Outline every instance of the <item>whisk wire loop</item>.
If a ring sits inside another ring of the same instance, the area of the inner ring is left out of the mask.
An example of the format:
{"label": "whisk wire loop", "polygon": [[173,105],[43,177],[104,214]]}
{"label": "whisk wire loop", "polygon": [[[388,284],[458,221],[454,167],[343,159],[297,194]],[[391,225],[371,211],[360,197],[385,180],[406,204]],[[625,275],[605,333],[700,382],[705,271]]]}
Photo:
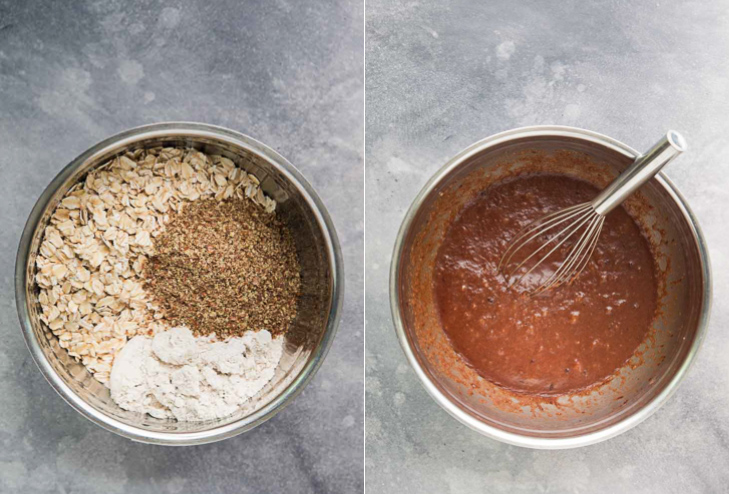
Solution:
{"label": "whisk wire loop", "polygon": [[516,253],[531,242],[551,229],[554,225],[568,221],[577,216],[585,214],[591,207],[590,203],[582,203],[547,215],[537,220],[530,223],[517,234],[503,254],[498,265],[498,270],[500,271],[509,264]]}
{"label": "whisk wire loop", "polygon": [[[574,246],[568,243],[569,253],[556,270],[543,282],[535,288],[530,289],[532,296],[541,293],[566,283],[572,283],[587,266],[597,246],[606,215],[651,178],[664,166],[686,150],[686,144],[681,135],[674,131],[669,131],[646,153],[640,156],[610,184],[590,202],[576,205],[551,213],[531,223],[523,229],[511,240],[501,258],[497,269],[506,279],[509,287],[520,284],[524,278],[533,272],[571,238],[575,235],[578,239]],[[517,253],[546,235],[550,238],[528,255],[510,271],[509,267]],[[515,280],[515,274],[553,243],[556,244]]]}
{"label": "whisk wire loop", "polygon": [[573,247],[565,260],[560,266],[532,295],[535,295],[559,286],[565,283],[570,283],[582,272],[591,256],[596,244],[604,220],[604,216],[596,215],[592,219],[589,225],[585,230],[578,241]]}
{"label": "whisk wire loop", "polygon": [[[512,279],[519,269],[554,241],[559,240],[549,251],[529,269],[518,277],[514,283],[518,284],[544,262],[591,219],[596,214],[591,208],[586,210],[574,221],[557,233],[552,236],[543,244],[529,255],[512,270],[508,276],[508,279]],[[557,223],[541,231],[545,234],[558,224]],[[564,232],[571,230],[568,234]]]}

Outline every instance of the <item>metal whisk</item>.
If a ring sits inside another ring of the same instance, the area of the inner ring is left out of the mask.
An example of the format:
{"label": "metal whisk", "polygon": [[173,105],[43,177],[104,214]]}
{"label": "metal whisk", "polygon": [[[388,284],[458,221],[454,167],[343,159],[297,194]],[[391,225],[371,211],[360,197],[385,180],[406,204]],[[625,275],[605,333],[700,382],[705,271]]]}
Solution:
{"label": "metal whisk", "polygon": [[[676,131],[670,131],[645,154],[640,156],[592,201],[569,207],[544,216],[528,225],[511,240],[500,261],[498,269],[508,281],[510,286],[517,285],[544,262],[570,238],[577,239],[570,249],[569,253],[556,270],[540,285],[527,291],[535,295],[573,280],[585,269],[597,244],[606,215],[651,178],[664,166],[686,150],[685,139]],[[514,257],[541,236],[549,236],[548,240],[524,258],[514,268],[509,268],[513,259],[520,260],[521,256]],[[514,278],[523,266],[527,269]],[[535,264],[528,264],[531,260]]]}

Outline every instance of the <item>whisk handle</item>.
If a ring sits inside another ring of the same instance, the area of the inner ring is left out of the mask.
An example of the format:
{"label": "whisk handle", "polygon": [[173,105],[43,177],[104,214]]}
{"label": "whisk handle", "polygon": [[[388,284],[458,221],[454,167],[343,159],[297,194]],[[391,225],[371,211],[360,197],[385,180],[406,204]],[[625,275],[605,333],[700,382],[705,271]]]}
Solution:
{"label": "whisk handle", "polygon": [[686,143],[684,139],[678,132],[670,130],[647,152],[640,156],[591,202],[594,208],[599,215],[605,215],[619,205],[631,194],[654,176],[664,166],[686,150]]}

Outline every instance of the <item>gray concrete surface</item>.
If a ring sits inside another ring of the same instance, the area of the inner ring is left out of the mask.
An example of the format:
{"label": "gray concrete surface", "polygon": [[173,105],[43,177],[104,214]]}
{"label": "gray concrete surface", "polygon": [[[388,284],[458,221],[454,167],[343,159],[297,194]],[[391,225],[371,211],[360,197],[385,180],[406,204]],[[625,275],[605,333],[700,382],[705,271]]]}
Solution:
{"label": "gray concrete surface", "polygon": [[[0,1],[0,417],[0,492],[119,493],[357,493],[362,491],[363,435],[363,307],[362,282],[363,1],[336,0],[319,2],[273,1],[242,2],[231,0],[39,2],[41,1]],[[20,232],[37,196],[66,163],[96,142],[119,131],[145,123],[177,119],[207,122],[242,131],[272,146],[294,163],[314,186],[329,209],[339,232],[346,263],[347,293],[340,331],[322,368],[304,392],[282,413],[250,433],[213,445],[176,449],[136,444],[102,430],[81,417],[58,397],[38,372],[21,338],[14,304],[13,267]]]}
{"label": "gray concrete surface", "polygon": [[[660,1],[656,2],[602,1],[417,1],[367,0],[366,11],[366,490],[382,494],[407,492],[422,493],[727,493],[728,489],[728,41],[727,2]],[[429,177],[451,157],[474,141],[502,130],[530,124],[567,124],[602,132],[643,150],[669,127],[684,132],[691,149],[665,171],[684,193],[699,218],[710,248],[715,278],[714,308],[707,339],[694,367],[674,397],[649,420],[618,438],[583,449],[563,451],[536,451],[512,447],[480,436],[454,421],[429,398],[409,368],[395,338],[389,313],[387,278],[392,246],[405,210]]]}

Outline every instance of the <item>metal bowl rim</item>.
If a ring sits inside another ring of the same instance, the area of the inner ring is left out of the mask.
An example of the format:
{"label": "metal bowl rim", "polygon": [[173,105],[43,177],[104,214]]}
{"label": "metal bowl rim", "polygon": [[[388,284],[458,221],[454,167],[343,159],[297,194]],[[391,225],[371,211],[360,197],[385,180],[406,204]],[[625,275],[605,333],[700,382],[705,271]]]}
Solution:
{"label": "metal bowl rim", "polygon": [[634,160],[640,153],[626,144],[600,133],[574,127],[551,125],[540,125],[517,128],[492,135],[469,146],[454,157],[435,173],[423,187],[410,206],[398,232],[392,256],[389,284],[391,311],[396,333],[402,349],[422,385],[434,400],[455,419],[479,433],[507,444],[536,449],[565,449],[586,446],[607,440],[634,427],[650,416],[666,402],[676,390],[696,358],[707,331],[712,297],[712,285],[709,254],[699,223],[686,201],[675,185],[661,172],[655,177],[674,200],[691,230],[699,253],[703,283],[703,298],[697,330],[688,354],[675,374],[660,393],[635,413],[606,428],[585,434],[564,438],[541,438],[505,431],[478,420],[463,410],[439,389],[420,366],[407,337],[401,316],[398,283],[403,243],[412,223],[424,200],[446,175],[469,158],[498,144],[528,137],[566,137],[591,142],[618,152]]}
{"label": "metal bowl rim", "polygon": [[[303,389],[320,367],[329,350],[339,325],[344,293],[344,268],[341,250],[335,227],[324,205],[310,184],[292,164],[273,149],[249,136],[223,127],[194,122],[163,122],[136,127],[116,134],[94,145],[73,160],[61,170],[45,189],[33,207],[22,233],[16,257],[15,274],[16,306],[25,342],[38,368],[55,391],[70,405],[88,419],[107,430],[139,442],[162,445],[190,445],[210,443],[231,437],[252,429],[271,418],[291,402]],[[252,414],[226,425],[199,432],[154,432],[128,425],[97,410],[75,393],[55,372],[42,351],[31,326],[26,294],[27,266],[32,238],[41,216],[56,191],[83,163],[133,143],[157,137],[207,138],[244,149],[264,159],[283,174],[299,191],[314,215],[323,234],[333,280],[331,304],[323,337],[310,359],[293,381],[268,404]]]}

